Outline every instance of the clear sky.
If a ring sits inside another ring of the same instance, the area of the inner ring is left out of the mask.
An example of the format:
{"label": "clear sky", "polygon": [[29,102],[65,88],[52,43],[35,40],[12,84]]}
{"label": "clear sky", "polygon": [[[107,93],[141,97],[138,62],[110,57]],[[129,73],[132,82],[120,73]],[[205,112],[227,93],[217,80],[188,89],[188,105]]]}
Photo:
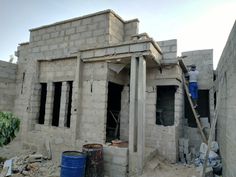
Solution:
{"label": "clear sky", "polygon": [[174,39],[178,39],[178,55],[180,56],[183,51],[206,49],[214,49],[214,66],[215,68],[219,59],[228,36],[236,18],[236,0],[0,0],[0,60],[9,60],[9,55],[13,54],[17,49],[18,44],[29,40],[29,29],[52,23],[59,21],[84,15],[107,9],[112,9],[126,21],[137,17],[140,21],[140,32],[146,32],[157,41],[163,40]]}

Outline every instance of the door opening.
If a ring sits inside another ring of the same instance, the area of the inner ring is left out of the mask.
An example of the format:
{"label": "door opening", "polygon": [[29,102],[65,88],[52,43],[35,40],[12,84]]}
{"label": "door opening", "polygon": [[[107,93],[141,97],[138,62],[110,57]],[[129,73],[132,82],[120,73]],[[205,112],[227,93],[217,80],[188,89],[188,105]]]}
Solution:
{"label": "door opening", "polygon": [[119,139],[120,137],[120,119],[121,101],[121,93],[123,89],[123,86],[121,85],[110,82],[108,82],[108,101],[107,112],[107,116],[106,135],[106,142],[109,142],[114,139]]}

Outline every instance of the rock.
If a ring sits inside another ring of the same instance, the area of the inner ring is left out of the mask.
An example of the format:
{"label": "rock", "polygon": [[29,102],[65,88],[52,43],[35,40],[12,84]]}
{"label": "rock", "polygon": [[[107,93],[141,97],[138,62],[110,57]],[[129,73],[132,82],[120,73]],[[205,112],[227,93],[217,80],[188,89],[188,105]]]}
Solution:
{"label": "rock", "polygon": [[29,155],[28,162],[32,163],[33,162],[42,162],[43,158],[43,155],[41,154],[32,154],[34,155]]}

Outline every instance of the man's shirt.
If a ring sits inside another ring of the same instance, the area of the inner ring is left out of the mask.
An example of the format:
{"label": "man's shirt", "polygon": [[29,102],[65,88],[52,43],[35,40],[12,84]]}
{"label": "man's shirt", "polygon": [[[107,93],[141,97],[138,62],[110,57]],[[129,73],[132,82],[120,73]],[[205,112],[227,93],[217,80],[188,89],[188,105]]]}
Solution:
{"label": "man's shirt", "polygon": [[196,71],[193,71],[192,70],[188,72],[189,76],[189,82],[197,82],[198,79],[199,71],[195,70]]}

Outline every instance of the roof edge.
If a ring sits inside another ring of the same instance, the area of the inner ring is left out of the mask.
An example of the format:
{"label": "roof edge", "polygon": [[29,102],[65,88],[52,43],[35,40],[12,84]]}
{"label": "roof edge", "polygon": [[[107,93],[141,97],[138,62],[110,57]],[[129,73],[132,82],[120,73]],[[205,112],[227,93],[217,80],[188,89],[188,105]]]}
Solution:
{"label": "roof edge", "polygon": [[33,31],[39,30],[45,28],[50,27],[56,25],[64,24],[65,23],[72,22],[74,21],[83,19],[92,17],[98,15],[111,13],[120,20],[124,23],[129,23],[135,21],[139,22],[139,20],[138,19],[134,19],[126,21],[122,19],[119,15],[112,10],[110,9],[106,9],[108,10],[105,10],[89,14],[78,17],[73,18],[61,21],[56,22],[51,24],[45,25],[38,27],[29,29],[30,32]]}

